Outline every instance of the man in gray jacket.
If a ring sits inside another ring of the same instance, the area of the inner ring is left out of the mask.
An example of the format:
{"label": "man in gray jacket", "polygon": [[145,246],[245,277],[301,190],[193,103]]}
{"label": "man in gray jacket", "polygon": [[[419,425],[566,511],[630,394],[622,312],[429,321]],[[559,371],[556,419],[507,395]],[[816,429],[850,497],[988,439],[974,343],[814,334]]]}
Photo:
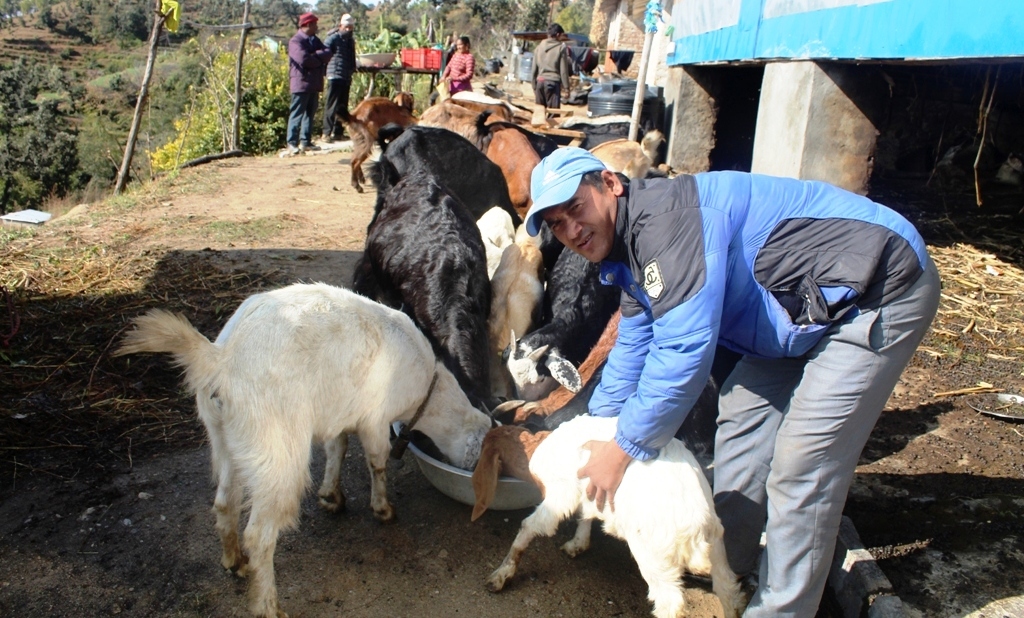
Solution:
{"label": "man in gray jacket", "polygon": [[548,28],[548,38],[542,41],[537,47],[534,53],[531,78],[535,94],[535,102],[549,108],[560,108],[562,88],[568,91],[570,84],[569,58],[563,41],[565,37],[564,29],[558,23],[553,23]]}
{"label": "man in gray jacket", "polygon": [[323,121],[323,142],[330,143],[343,134],[338,118],[347,122],[349,116],[348,109],[349,95],[355,63],[354,19],[347,13],[341,17],[338,27],[329,32],[323,44],[333,53],[327,68],[327,83]]}

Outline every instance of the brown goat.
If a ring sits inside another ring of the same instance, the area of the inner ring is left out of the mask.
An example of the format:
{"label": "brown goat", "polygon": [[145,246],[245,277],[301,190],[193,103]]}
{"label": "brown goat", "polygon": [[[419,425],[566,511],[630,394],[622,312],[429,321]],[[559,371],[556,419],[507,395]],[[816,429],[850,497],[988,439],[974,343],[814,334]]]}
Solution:
{"label": "brown goat", "polygon": [[489,137],[484,141],[485,154],[490,160],[500,167],[506,180],[512,205],[520,216],[524,218],[532,202],[530,191],[531,173],[541,158],[523,131],[513,124],[505,122],[488,123]]}
{"label": "brown goat", "polygon": [[619,172],[630,178],[645,178],[657,158],[657,150],[664,141],[664,136],[659,130],[648,131],[639,144],[630,140],[622,139],[605,142],[591,149],[591,153],[600,160],[613,172]]}
{"label": "brown goat", "polygon": [[485,435],[479,460],[472,476],[472,483],[476,500],[471,518],[473,522],[484,513],[492,502],[496,492],[500,475],[510,476],[533,483],[539,487],[542,497],[544,493],[544,485],[529,472],[529,461],[537,447],[551,432],[543,431],[534,434],[524,427],[511,425],[493,428]]}
{"label": "brown goat", "polygon": [[484,141],[488,132],[482,128],[493,116],[493,112],[484,116],[484,114],[492,110],[475,111],[447,100],[428,108],[420,115],[419,124],[423,126],[444,128],[464,137],[480,150],[484,151]]}
{"label": "brown goat", "polygon": [[364,100],[351,112],[347,125],[353,141],[353,151],[351,159],[351,182],[356,191],[363,193],[362,185],[366,180],[362,170],[362,165],[370,156],[380,128],[392,122],[404,127],[416,124],[416,118],[412,115],[413,97],[408,93],[399,93],[393,101],[383,97],[372,97]]}
{"label": "brown goat", "polygon": [[398,92],[393,99],[393,102],[402,107],[408,110],[411,114],[414,113],[414,98],[411,92]]}
{"label": "brown goat", "polygon": [[[581,384],[587,384],[596,371],[606,360],[617,339],[619,322],[621,317],[621,311],[615,311],[598,341],[578,369],[581,379]],[[514,424],[522,423],[531,417],[547,417],[561,408],[573,398],[574,393],[563,386],[559,386],[542,400],[523,404],[515,411]]]}
{"label": "brown goat", "polygon": [[536,238],[530,237],[522,224],[516,234],[514,244],[505,247],[491,281],[492,296],[491,311],[488,323],[491,347],[490,360],[491,394],[506,397],[514,390],[507,367],[502,359],[502,351],[513,341],[512,332],[526,334],[534,324],[544,295],[543,276],[543,258]]}
{"label": "brown goat", "polygon": [[500,104],[491,104],[465,99],[453,98],[443,102],[449,105],[456,105],[478,114],[487,111],[491,111],[490,122],[509,122],[513,121],[513,117],[512,113],[507,106]]}

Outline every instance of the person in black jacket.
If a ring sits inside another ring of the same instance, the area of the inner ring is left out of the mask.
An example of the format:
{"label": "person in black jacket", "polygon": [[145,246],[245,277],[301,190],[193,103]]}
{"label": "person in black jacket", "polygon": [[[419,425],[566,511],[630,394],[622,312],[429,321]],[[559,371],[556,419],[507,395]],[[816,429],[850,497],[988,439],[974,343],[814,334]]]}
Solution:
{"label": "person in black jacket", "polygon": [[342,136],[343,130],[338,120],[347,121],[349,117],[348,102],[355,63],[354,19],[347,13],[341,17],[338,27],[329,32],[324,43],[333,54],[327,70],[328,85],[325,91],[325,106],[323,120],[323,142],[330,143]]}

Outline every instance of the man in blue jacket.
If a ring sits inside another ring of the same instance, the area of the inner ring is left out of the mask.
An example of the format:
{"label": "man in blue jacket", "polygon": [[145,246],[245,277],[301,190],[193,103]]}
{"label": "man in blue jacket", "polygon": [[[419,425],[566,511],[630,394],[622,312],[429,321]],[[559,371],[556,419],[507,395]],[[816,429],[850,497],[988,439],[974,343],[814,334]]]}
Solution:
{"label": "man in blue jacket", "polygon": [[312,144],[311,138],[313,118],[318,106],[319,94],[323,89],[324,75],[332,54],[317,37],[318,27],[318,17],[312,13],[303,13],[299,19],[299,29],[289,42],[288,48],[291,101],[287,132],[288,154],[299,154],[309,150],[319,150],[319,147]]}
{"label": "man in blue jacket", "polygon": [[[813,616],[817,610],[830,567],[843,508],[858,458],[882,409],[936,313],[940,280],[920,235],[902,216],[865,198],[823,183],[732,172],[708,173],[625,183],[585,150],[564,147],[541,161],[531,176],[532,206],[526,216],[527,231],[536,235],[543,220],[568,248],[601,265],[602,282],[622,287],[620,334],[589,407],[594,416],[619,416],[615,440],[592,444],[590,459],[579,475],[590,480],[587,496],[614,509],[614,494],[630,461],[653,459],[679,428],[708,378],[716,343],[744,355],[721,387],[714,471],[715,506],[724,526],[729,565],[739,574],[752,574],[758,583],[745,616]],[[768,539],[762,556],[759,545],[762,529]]]}

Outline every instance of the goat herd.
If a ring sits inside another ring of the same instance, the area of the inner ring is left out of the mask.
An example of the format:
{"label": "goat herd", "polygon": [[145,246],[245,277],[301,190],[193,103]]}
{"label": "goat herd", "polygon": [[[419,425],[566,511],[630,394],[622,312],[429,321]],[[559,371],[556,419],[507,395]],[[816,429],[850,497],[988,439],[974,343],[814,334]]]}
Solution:
{"label": "goat herd", "polygon": [[[369,98],[354,109],[348,129],[353,137],[352,184],[361,191],[362,167],[376,141],[383,151],[369,173],[378,195],[351,291],[323,284],[298,284],[250,297],[238,308],[212,344],[183,317],[156,309],[136,320],[117,353],[166,352],[181,366],[209,437],[217,486],[214,509],[224,567],[249,578],[250,611],[259,616],[280,617],[273,561],[279,531],[297,524],[301,498],[311,481],[309,463],[313,441],[323,442],[327,458],[318,501],[328,511],[345,508],[339,473],[350,433],[359,436],[371,475],[371,505],[376,518],[386,522],[395,516],[386,494],[386,465],[391,449],[391,428],[395,421],[428,437],[441,457],[473,473],[474,521],[489,507],[501,473],[538,483],[545,500],[524,523],[507,557],[486,583],[495,592],[513,575],[522,552],[535,535],[551,536],[562,519],[578,514],[577,535],[562,548],[572,556],[588,548],[592,519],[601,519],[606,532],[626,540],[649,589],[655,617],[675,617],[683,614],[682,571],[709,576],[728,618],[744,607],[737,580],[725,560],[722,532],[704,470],[682,441],[673,440],[654,461],[631,464],[617,493],[615,510],[598,511],[575,472],[585,462],[587,441],[613,439],[616,420],[587,416],[587,405],[617,335],[619,292],[598,282],[599,267],[563,247],[546,228],[534,239],[519,224],[529,205],[531,169],[558,145],[516,123],[518,110],[497,100],[450,100],[429,108],[416,120],[409,99]],[[717,393],[710,382],[691,417],[716,413]],[[633,156],[627,169],[642,176],[652,165]],[[241,540],[238,529],[244,499],[250,513]],[[635,144],[615,150],[613,141],[605,150],[625,159]]]}

